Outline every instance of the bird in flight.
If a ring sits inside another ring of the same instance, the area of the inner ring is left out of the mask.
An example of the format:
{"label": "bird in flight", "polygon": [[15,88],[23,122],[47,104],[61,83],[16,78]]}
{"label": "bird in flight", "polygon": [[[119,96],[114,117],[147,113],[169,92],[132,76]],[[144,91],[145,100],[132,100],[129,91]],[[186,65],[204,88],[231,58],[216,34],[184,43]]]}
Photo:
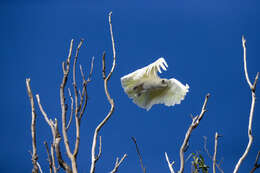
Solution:
{"label": "bird in flight", "polygon": [[162,74],[162,68],[165,72],[168,66],[164,58],[160,58],[152,63],[125,76],[121,77],[121,84],[125,92],[129,98],[133,99],[133,102],[142,108],[146,109],[147,111],[155,104],[164,104],[167,106],[173,106],[180,103],[184,98],[186,94],[189,90],[189,84],[184,85],[176,79],[172,78],[171,79],[161,78],[158,76],[158,72]]}

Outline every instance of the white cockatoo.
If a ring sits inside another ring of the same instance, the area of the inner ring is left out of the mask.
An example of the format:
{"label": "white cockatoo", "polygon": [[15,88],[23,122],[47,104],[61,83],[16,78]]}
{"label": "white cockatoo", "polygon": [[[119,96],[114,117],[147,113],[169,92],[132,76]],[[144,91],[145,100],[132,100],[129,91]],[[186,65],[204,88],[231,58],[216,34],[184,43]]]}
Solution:
{"label": "white cockatoo", "polygon": [[164,104],[167,106],[172,106],[176,104],[180,104],[180,103],[184,98],[189,89],[189,84],[184,85],[180,82],[174,78],[168,79],[163,79],[159,77],[157,73],[162,73],[161,68],[166,71],[168,66],[164,58],[159,58],[159,59],[147,66],[137,70],[129,74],[122,77],[121,82],[123,88],[129,98],[133,99],[133,102],[142,108],[146,109],[147,111],[155,104]]}

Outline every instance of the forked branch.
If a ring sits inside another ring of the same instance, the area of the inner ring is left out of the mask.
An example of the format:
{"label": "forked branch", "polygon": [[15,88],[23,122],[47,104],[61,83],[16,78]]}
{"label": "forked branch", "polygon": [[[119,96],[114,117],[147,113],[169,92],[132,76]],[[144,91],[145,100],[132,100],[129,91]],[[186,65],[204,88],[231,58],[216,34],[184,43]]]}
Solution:
{"label": "forked branch", "polygon": [[60,165],[66,172],[67,173],[72,173],[72,171],[69,165],[63,160],[62,155],[60,151],[60,144],[61,138],[60,134],[58,130],[58,126],[57,119],[53,122],[53,120],[48,118],[48,116],[46,112],[44,110],[41,104],[40,97],[37,93],[36,97],[38,104],[39,107],[41,112],[44,117],[45,120],[51,129],[52,134],[53,138],[53,143],[56,153],[57,158]]}
{"label": "forked branch", "polygon": [[[111,18],[112,12],[110,12],[109,15],[109,20],[111,39],[112,43],[113,55],[113,63],[110,71],[108,75],[106,77],[105,67],[106,69],[105,60],[105,53],[103,54],[102,61],[102,73],[104,81],[104,87],[105,93],[109,103],[110,103],[110,110],[106,116],[103,120],[96,128],[94,133],[92,146],[91,155],[91,164],[90,173],[94,173],[95,171],[96,163],[99,158],[98,156],[102,153],[96,155],[96,151],[95,153],[97,142],[97,138],[98,134],[101,129],[110,118],[114,110],[114,101],[111,97],[109,93],[107,84],[114,70],[116,63],[116,56],[114,38],[112,29],[112,25]],[[100,149],[99,151],[101,151]]]}
{"label": "forked branch", "polygon": [[[77,161],[76,163],[77,155],[79,150],[80,134],[80,122],[85,110],[87,102],[87,90],[86,88],[87,84],[90,80],[86,81],[83,72],[81,65],[80,67],[83,83],[82,94],[78,89],[76,79],[76,66],[79,53],[79,51],[83,43],[83,39],[81,39],[81,40],[77,47],[74,59],[72,77],[73,77],[74,99],[69,89],[69,96],[71,100],[71,109],[70,118],[67,125],[66,117],[67,111],[67,106],[65,102],[65,99],[64,90],[66,86],[70,69],[71,54],[73,46],[73,38],[71,41],[69,54],[66,62],[66,66],[64,62],[63,63],[63,77],[62,82],[60,86],[60,98],[62,113],[62,132],[64,140],[64,143],[67,155],[69,158],[71,162],[72,168],[73,173],[77,173]],[[76,134],[75,141],[75,145],[72,153],[69,143],[67,132],[72,120],[73,115],[74,113],[75,121]],[[93,60],[92,60],[90,76],[93,70]],[[73,105],[74,103],[74,107],[73,109]]]}
{"label": "forked branch", "polygon": [[32,143],[32,150],[33,148],[32,155],[32,162],[33,166],[32,173],[38,173],[39,169],[37,163],[38,157],[37,153],[36,140],[36,127],[35,129],[36,123],[36,115],[34,101],[33,96],[30,85],[30,79],[28,78],[27,77],[26,82],[27,92],[30,100],[32,116],[31,127]]}
{"label": "forked branch", "polygon": [[248,136],[249,140],[246,148],[243,154],[238,161],[233,172],[233,173],[237,173],[240,166],[243,161],[246,157],[251,147],[253,141],[252,130],[252,124],[254,111],[255,105],[256,96],[255,95],[256,86],[259,74],[259,71],[257,74],[255,78],[253,85],[250,81],[247,70],[246,55],[246,41],[243,35],[242,37],[242,44],[244,52],[244,59],[243,57],[244,63],[244,70],[246,79],[251,91],[251,95],[252,99],[250,111],[249,116],[248,132]]}
{"label": "forked branch", "polygon": [[119,158],[117,157],[114,169],[109,173],[116,173],[119,167],[124,160],[127,156],[127,154],[124,154],[124,155],[119,162]]}
{"label": "forked branch", "polygon": [[51,147],[51,153],[50,153],[48,145],[46,141],[44,141],[44,143],[46,150],[48,158],[49,166],[49,172],[52,173],[52,172],[55,173],[57,172],[57,169],[55,164],[55,160],[53,148],[54,148],[52,144]]}
{"label": "forked branch", "polygon": [[188,143],[192,130],[196,128],[199,124],[204,115],[204,114],[207,110],[206,111],[206,107],[210,94],[207,94],[205,98],[204,105],[203,103],[202,109],[200,115],[198,115],[192,118],[192,122],[186,133],[185,138],[182,145],[180,149],[180,171],[179,169],[178,173],[183,173],[184,169],[184,153],[186,148],[188,144]]}
{"label": "forked branch", "polygon": [[175,173],[172,166],[173,166],[174,162],[173,160],[171,163],[166,152],[165,153],[166,160],[168,164],[168,168],[169,167],[171,173]]}

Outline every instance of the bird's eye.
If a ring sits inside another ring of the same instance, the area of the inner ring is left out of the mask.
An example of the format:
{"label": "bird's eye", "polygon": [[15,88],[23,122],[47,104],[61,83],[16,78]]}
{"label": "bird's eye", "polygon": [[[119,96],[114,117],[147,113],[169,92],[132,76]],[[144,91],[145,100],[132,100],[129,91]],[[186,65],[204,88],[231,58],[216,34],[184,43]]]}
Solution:
{"label": "bird's eye", "polygon": [[162,82],[163,85],[165,82],[164,78],[161,82]]}

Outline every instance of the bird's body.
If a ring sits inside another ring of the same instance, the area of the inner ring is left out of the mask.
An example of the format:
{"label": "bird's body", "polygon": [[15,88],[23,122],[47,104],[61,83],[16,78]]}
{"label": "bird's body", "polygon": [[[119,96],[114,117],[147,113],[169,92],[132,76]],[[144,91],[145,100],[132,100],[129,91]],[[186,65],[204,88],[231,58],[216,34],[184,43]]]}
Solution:
{"label": "bird's body", "polygon": [[158,91],[162,90],[168,87],[168,84],[166,82],[167,79],[157,80],[150,80],[149,79],[142,81],[142,83],[138,84],[137,84],[133,87],[133,91],[137,93],[137,96],[139,96],[143,94],[144,93]]}
{"label": "bird's body", "polygon": [[137,70],[121,78],[121,82],[122,86],[129,97],[133,99],[134,103],[135,103],[139,106],[148,110],[155,104],[164,104],[167,106],[172,106],[175,104],[179,104],[181,100],[183,100],[185,95],[188,91],[189,87],[186,83],[186,87],[174,78],[170,79],[162,79],[157,75],[157,71],[161,73],[161,68],[166,71],[167,64],[163,57],[158,59],[158,60],[151,64],[143,68]]}

